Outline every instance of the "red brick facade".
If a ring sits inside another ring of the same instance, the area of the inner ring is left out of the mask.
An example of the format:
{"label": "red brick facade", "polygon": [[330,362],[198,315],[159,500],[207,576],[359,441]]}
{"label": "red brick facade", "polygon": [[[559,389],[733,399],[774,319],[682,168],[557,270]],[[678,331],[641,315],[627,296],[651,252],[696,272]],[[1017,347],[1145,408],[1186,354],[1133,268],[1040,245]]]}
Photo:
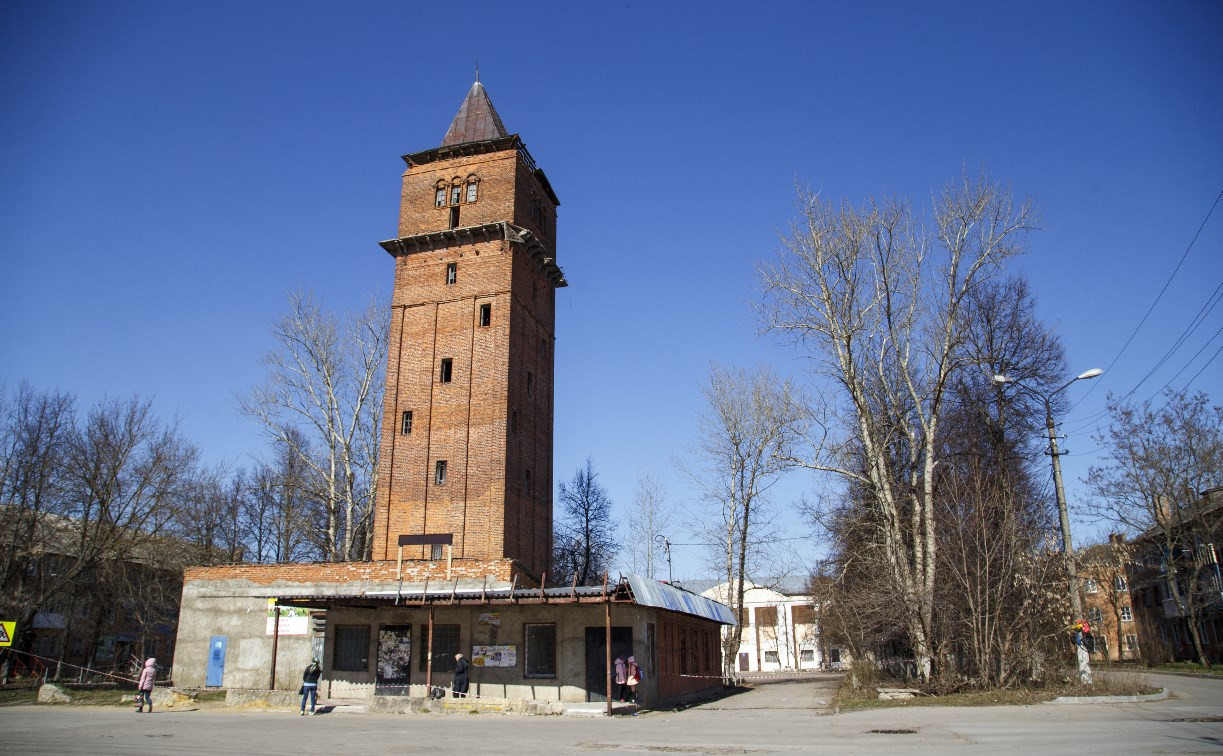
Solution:
{"label": "red brick facade", "polygon": [[[184,575],[184,583],[220,580],[244,580],[257,585],[271,585],[275,583],[297,583],[317,585],[341,584],[353,581],[391,582],[396,580],[397,561],[266,564],[252,564],[186,567]],[[455,559],[451,567],[452,579],[458,579],[510,581],[515,572],[515,566],[511,560],[471,560]],[[446,561],[405,561],[402,566],[404,582],[423,582],[427,579],[442,581],[447,577]]]}
{"label": "red brick facade", "polygon": [[[516,560],[534,580],[549,569],[552,537],[552,493],[553,360],[555,287],[565,283],[554,263],[556,197],[519,140],[511,136],[408,155],[403,181],[398,239],[382,243],[396,258],[379,480],[379,500],[375,509],[373,559],[395,559],[399,534],[453,533],[455,558]],[[428,547],[405,547],[404,559],[429,559]],[[411,412],[411,430],[405,434],[405,412]],[[445,462],[445,480],[438,482],[440,462]]]}

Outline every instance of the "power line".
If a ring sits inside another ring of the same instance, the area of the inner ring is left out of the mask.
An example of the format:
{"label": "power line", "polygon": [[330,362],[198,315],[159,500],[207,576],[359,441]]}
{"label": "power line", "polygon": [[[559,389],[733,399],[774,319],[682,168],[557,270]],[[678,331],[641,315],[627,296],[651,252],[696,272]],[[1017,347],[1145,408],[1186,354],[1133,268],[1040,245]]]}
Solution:
{"label": "power line", "polygon": [[[1105,374],[1115,365],[1133,340],[1158,303],[1183,264],[1223,196],[1222,188],[1173,271],[1144,315],[1115,356],[1105,369]],[[1085,400],[1095,388],[1094,384],[1071,407],[1071,411]]]}
{"label": "power line", "polygon": [[[1124,401],[1137,392],[1139,388],[1157,372],[1204,322],[1206,318],[1223,299],[1223,282],[1221,282],[1172,345],[1135,385],[1117,400]],[[1098,418],[1106,414],[1109,410],[1105,409],[1079,420],[1071,421],[1076,427],[1068,432],[1076,432],[1091,425]],[[1173,381],[1218,335],[1217,331],[1175,376],[1151,397],[1156,396]]]}

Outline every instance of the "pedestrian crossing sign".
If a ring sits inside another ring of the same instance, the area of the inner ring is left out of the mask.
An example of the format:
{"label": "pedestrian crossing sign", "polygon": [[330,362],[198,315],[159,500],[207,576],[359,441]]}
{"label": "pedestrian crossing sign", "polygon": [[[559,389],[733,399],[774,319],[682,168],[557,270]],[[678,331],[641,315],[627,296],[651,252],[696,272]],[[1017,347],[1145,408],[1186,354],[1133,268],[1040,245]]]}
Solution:
{"label": "pedestrian crossing sign", "polygon": [[7,647],[11,646],[14,638],[16,621],[0,621],[0,647]]}

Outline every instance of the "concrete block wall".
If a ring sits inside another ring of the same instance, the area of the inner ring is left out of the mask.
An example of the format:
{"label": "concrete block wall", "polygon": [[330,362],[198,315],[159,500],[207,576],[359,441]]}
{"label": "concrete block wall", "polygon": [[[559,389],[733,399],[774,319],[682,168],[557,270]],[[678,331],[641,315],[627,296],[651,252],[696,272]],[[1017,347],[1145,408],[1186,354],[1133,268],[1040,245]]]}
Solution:
{"label": "concrete block wall", "polygon": [[[267,634],[268,596],[352,595],[367,591],[396,591],[396,561],[368,562],[280,564],[189,567],[185,571],[173,672],[174,683],[181,687],[205,687],[212,636],[226,636],[227,648],[223,688],[266,689],[269,684],[273,638]],[[521,569],[510,560],[453,560],[451,575],[465,587],[508,588],[515,574],[521,575]],[[304,636],[281,635],[277,643],[277,689],[298,689],[300,675],[314,652],[314,633]],[[427,581],[438,586],[446,582],[446,562],[404,562],[403,576],[406,589],[419,588]],[[520,575],[518,585],[529,588]]]}

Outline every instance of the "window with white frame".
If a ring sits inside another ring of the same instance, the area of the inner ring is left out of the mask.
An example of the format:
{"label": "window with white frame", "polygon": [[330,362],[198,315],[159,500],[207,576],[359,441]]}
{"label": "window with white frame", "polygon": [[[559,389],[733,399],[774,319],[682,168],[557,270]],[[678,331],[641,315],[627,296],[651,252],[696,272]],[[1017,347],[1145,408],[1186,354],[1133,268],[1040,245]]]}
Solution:
{"label": "window with white frame", "polygon": [[1123,592],[1127,591],[1127,584],[1126,579],[1122,576],[1118,576],[1114,578],[1113,585],[1114,589],[1118,592]]}
{"label": "window with white frame", "polygon": [[1126,649],[1130,651],[1136,651],[1138,648],[1138,638],[1136,634],[1126,634],[1124,637]]}
{"label": "window with white frame", "polygon": [[1098,591],[1097,584],[1095,580],[1091,578],[1085,578],[1083,581],[1084,592],[1089,593],[1095,593]]}
{"label": "window with white frame", "polygon": [[1126,622],[1133,622],[1132,608],[1129,606],[1124,606],[1120,608],[1120,613],[1121,621]]}
{"label": "window with white frame", "polygon": [[807,663],[813,663],[815,660],[815,651],[812,649],[800,649],[800,662]]}
{"label": "window with white frame", "polygon": [[435,466],[435,485],[441,486],[445,484],[447,473],[447,460],[437,460]]}
{"label": "window with white frame", "polygon": [[779,657],[777,651],[764,651],[764,659],[766,663],[776,664],[779,663]]}
{"label": "window with white frame", "polygon": [[1102,609],[1098,607],[1091,607],[1088,611],[1088,617],[1089,623],[1096,625],[1102,623],[1103,617]]}

